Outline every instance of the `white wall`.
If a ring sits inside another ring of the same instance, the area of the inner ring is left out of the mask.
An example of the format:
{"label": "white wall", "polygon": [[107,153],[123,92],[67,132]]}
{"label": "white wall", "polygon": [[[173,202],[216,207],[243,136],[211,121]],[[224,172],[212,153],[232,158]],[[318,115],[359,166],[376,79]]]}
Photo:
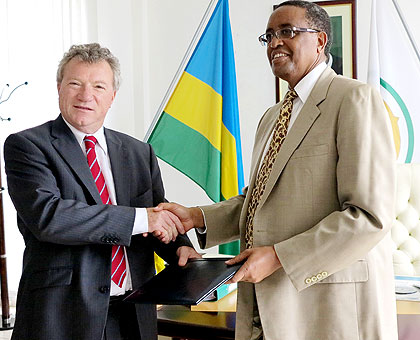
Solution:
{"label": "white wall", "polygon": [[[16,94],[15,100],[6,106],[0,106],[0,117],[7,111],[14,114],[12,122],[0,123],[1,142],[8,134],[53,118],[58,114],[55,99],[46,101],[43,94],[48,93],[48,98],[55,98],[55,68],[62,53],[72,43],[81,43],[97,41],[109,47],[120,60],[122,67],[123,83],[106,121],[107,126],[127,133],[142,139],[172,79],[210,0],[101,0],[62,0],[63,3],[77,3],[72,20],[85,13],[89,18],[83,25],[89,29],[86,35],[75,34],[67,36],[67,47],[54,35],[59,25],[66,25],[66,21],[59,22],[44,20],[31,14],[34,9],[27,8],[34,2],[28,0],[0,1],[0,31],[3,37],[14,37],[12,41],[8,40],[9,58],[16,58],[20,66],[8,70],[7,74],[0,67],[0,82],[23,79],[29,73],[33,80],[28,87]],[[239,105],[245,178],[248,183],[250,159],[256,125],[261,115],[275,100],[275,81],[267,62],[264,48],[259,45],[257,38],[264,30],[273,5],[279,1],[267,0],[230,0],[230,13],[236,60]],[[15,222],[16,215],[6,193],[4,197],[5,222],[10,290],[15,292],[20,276],[23,244]],[[203,192],[166,164],[160,163],[168,199],[187,205],[206,204],[210,202]],[[371,0],[357,0],[357,44],[358,78],[365,81],[367,77],[367,67]],[[407,0],[397,0],[418,43],[420,46],[420,23],[415,16],[420,10],[420,2]],[[8,4],[10,10],[12,3],[27,9],[24,16],[25,27],[17,22],[7,22],[3,17]],[[44,44],[57,44],[56,53],[47,55],[39,54]],[[14,43],[27,46],[28,53],[24,55],[14,55]],[[38,68],[38,58],[48,58],[51,67],[47,69]],[[33,102],[30,110],[21,107],[21,100]],[[0,64],[9,63],[9,59],[0,54]],[[36,1],[38,6],[57,0]],[[22,33],[12,34],[16,30]],[[3,173],[3,185],[6,180]]]}

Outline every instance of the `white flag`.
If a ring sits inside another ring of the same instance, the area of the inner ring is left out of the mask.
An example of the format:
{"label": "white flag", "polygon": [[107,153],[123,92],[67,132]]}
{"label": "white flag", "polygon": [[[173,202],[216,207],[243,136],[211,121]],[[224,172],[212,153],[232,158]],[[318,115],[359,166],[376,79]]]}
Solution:
{"label": "white flag", "polygon": [[379,89],[389,114],[392,124],[395,144],[399,163],[420,163],[420,92],[419,88],[420,80],[420,61],[414,44],[410,37],[406,24],[397,9],[392,0],[372,0],[372,13],[368,75],[368,82]]}

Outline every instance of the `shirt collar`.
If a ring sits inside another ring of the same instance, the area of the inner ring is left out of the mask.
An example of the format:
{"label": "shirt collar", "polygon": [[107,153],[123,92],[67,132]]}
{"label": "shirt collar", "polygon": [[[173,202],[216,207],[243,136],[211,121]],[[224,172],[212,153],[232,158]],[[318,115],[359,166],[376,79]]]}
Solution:
{"label": "shirt collar", "polygon": [[309,96],[315,84],[324,70],[326,69],[327,65],[324,61],[318,65],[302,79],[299,82],[294,88],[299,97],[302,101],[304,103],[305,103]]}
{"label": "shirt collar", "polygon": [[85,148],[84,139],[86,135],[93,136],[97,139],[97,145],[103,150],[106,155],[107,153],[107,145],[105,136],[104,131],[104,127],[102,126],[93,134],[87,134],[77,129],[68,122],[67,122],[65,118],[63,116],[63,119],[66,124],[70,129],[76,138],[77,141],[83,150],[85,150]]}

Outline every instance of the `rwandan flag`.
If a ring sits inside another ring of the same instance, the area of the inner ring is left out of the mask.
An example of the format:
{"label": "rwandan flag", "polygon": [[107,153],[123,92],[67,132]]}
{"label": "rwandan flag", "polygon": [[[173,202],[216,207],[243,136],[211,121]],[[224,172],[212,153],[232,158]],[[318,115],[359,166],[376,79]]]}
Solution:
{"label": "rwandan flag", "polygon": [[[244,185],[239,122],[235,67],[232,37],[229,16],[228,0],[219,0],[203,33],[169,100],[148,140],[155,150],[157,156],[186,175],[203,188],[209,197],[215,202],[222,201],[238,194]],[[239,254],[239,242],[237,241],[220,247],[220,253]]]}

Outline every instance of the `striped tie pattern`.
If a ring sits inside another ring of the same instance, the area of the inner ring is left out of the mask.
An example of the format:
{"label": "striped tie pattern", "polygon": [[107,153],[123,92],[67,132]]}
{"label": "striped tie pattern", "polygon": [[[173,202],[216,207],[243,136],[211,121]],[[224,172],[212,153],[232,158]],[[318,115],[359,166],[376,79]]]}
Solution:
{"label": "striped tie pattern", "polygon": [[265,189],[269,177],[275,161],[283,142],[286,137],[288,127],[293,106],[294,99],[298,97],[297,93],[293,90],[290,90],[286,95],[281,107],[279,116],[274,127],[272,138],[256,178],[255,185],[252,191],[249,205],[247,210],[246,225],[245,240],[246,248],[252,248],[253,244],[253,234],[254,228],[253,224],[255,213]]}
{"label": "striped tie pattern", "polygon": [[[110,200],[109,193],[106,185],[105,180],[99,165],[96,154],[95,147],[97,140],[94,136],[86,136],[84,139],[86,150],[88,163],[103,204],[112,204]],[[112,253],[111,278],[114,283],[120,287],[122,287],[122,285],[126,276],[126,269],[125,256],[123,247],[115,244],[112,248]]]}

